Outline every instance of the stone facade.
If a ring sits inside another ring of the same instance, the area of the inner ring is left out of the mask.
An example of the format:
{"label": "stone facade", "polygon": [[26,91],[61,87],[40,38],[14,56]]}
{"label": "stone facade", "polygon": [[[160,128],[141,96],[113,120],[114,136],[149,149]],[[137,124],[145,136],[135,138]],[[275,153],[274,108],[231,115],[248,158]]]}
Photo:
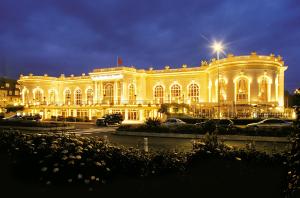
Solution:
{"label": "stone facade", "polygon": [[[213,117],[220,116],[224,117],[241,116],[254,116],[259,113],[270,112],[284,112],[284,72],[287,68],[280,56],[262,56],[252,52],[249,56],[235,56],[229,53],[226,58],[218,60],[213,59],[209,62],[202,61],[200,66],[192,67],[183,64],[181,68],[171,68],[167,66],[161,70],[155,70],[151,68],[147,70],[123,66],[108,68],[95,69],[87,75],[51,77],[46,75],[42,76],[29,75],[25,76],[21,75],[18,81],[21,86],[22,102],[26,107],[28,113],[39,113],[45,118],[58,115],[62,116],[87,117],[99,117],[107,113],[120,112],[124,115],[126,121],[132,120],[141,121],[148,117],[162,116],[157,112],[162,103],[177,104],[187,104],[194,109],[193,114]],[[175,108],[170,108],[171,113],[181,111]]]}

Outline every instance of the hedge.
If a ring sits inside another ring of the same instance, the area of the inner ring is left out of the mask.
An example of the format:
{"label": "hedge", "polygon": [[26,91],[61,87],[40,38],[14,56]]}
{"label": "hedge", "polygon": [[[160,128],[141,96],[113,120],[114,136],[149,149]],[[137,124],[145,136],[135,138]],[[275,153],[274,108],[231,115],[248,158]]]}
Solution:
{"label": "hedge", "polygon": [[[193,192],[206,193],[213,195],[219,192],[219,195],[233,195],[240,190],[244,193],[239,196],[247,197],[249,195],[254,196],[254,192],[258,193],[255,197],[263,196],[278,197],[286,195],[292,196],[296,194],[299,186],[299,166],[295,166],[297,161],[287,153],[272,155],[257,151],[253,148],[249,149],[236,149],[219,142],[215,135],[206,135],[202,141],[195,144],[192,152],[184,153],[169,152],[147,153],[136,149],[110,145],[100,138],[94,137],[83,137],[53,134],[37,135],[24,134],[17,132],[2,132],[0,136],[0,153],[8,154],[10,161],[14,163],[12,169],[17,177],[27,181],[31,179],[37,182],[42,182],[44,187],[51,187],[72,188],[71,193],[82,187],[87,192],[91,190],[99,191],[107,189],[110,195],[117,192],[125,194],[122,190],[131,189],[130,193],[136,193],[141,196],[147,194],[150,190],[159,189],[170,195],[176,196],[180,192],[189,195]],[[297,150],[293,150],[299,154],[299,145]],[[142,182],[140,188],[135,187]],[[267,191],[262,193],[259,188]],[[272,195],[268,190],[272,190]],[[120,182],[115,181],[120,179]]]}
{"label": "hedge", "polygon": [[156,126],[150,126],[146,124],[123,124],[125,125],[120,125],[117,130],[120,131],[142,132],[161,133],[171,133],[194,134],[204,134],[208,132],[210,133],[213,132],[220,135],[238,135],[259,136],[263,136],[284,137],[291,136],[293,133],[293,128],[270,129],[260,129],[256,130],[248,128],[234,128],[230,129],[222,128],[218,128],[216,131],[214,126],[208,126],[204,128],[198,125],[188,124],[179,125],[171,126],[160,125]]}
{"label": "hedge", "polygon": [[46,128],[55,127],[60,127],[69,126],[68,124],[62,123],[51,123],[40,122],[28,120],[6,120],[0,119],[0,126],[10,126],[27,127],[42,127]]}

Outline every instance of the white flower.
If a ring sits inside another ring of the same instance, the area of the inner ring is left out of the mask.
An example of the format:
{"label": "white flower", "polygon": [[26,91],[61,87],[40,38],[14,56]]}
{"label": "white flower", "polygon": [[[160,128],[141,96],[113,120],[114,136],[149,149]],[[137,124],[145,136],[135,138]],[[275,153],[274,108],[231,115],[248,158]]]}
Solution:
{"label": "white flower", "polygon": [[47,171],[47,167],[42,167],[44,168],[41,168],[42,173],[43,172]]}
{"label": "white flower", "polygon": [[59,168],[54,168],[53,171],[55,173],[59,171]]}
{"label": "white flower", "polygon": [[68,150],[63,150],[62,152],[63,154],[67,154],[68,152]]}
{"label": "white flower", "polygon": [[78,155],[77,154],[76,159],[80,160],[82,158],[80,157],[82,156]]}
{"label": "white flower", "polygon": [[91,176],[91,180],[95,180],[97,178],[95,176]]}
{"label": "white flower", "polygon": [[80,179],[82,179],[83,175],[82,174],[78,174],[77,178]]}
{"label": "white flower", "polygon": [[72,181],[71,177],[69,180],[68,178],[68,182],[71,183]]}

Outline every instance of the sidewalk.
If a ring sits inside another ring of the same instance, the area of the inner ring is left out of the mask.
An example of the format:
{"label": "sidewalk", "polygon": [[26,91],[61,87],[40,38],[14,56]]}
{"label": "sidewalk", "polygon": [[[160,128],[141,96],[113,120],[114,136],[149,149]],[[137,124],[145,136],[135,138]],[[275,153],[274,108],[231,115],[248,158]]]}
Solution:
{"label": "sidewalk", "polygon": [[[204,135],[196,134],[185,134],[165,133],[159,133],[141,132],[137,132],[121,131],[117,131],[113,134],[117,135],[132,136],[152,137],[159,137],[178,138],[197,139],[204,137]],[[273,137],[255,136],[235,135],[218,135],[219,140],[234,141],[253,141],[272,142],[280,142],[287,143],[289,142],[288,137]]]}

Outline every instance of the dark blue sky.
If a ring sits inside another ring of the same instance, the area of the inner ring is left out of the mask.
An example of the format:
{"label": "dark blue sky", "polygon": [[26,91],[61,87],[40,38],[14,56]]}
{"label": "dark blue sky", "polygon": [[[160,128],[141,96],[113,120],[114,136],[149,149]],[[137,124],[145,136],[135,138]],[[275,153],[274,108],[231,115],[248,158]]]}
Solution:
{"label": "dark blue sky", "polygon": [[0,0],[0,75],[16,78],[22,73],[26,75],[31,72],[37,75],[47,74],[57,76],[63,73],[67,75],[73,74],[77,75],[90,72],[95,68],[112,66],[116,64],[117,56],[121,56],[125,65],[133,65],[139,68],[147,68],[151,66],[155,68],[162,68],[166,65],[173,67],[178,67],[184,64],[196,66],[203,60],[210,60],[214,55],[209,47],[212,40],[221,40],[228,45],[225,53],[232,53],[236,55],[243,55],[248,54],[252,51],[268,55],[272,53],[282,56],[285,62],[289,67],[286,73],[286,89],[292,90],[300,86],[300,1],[296,0],[167,0],[93,0]]}

